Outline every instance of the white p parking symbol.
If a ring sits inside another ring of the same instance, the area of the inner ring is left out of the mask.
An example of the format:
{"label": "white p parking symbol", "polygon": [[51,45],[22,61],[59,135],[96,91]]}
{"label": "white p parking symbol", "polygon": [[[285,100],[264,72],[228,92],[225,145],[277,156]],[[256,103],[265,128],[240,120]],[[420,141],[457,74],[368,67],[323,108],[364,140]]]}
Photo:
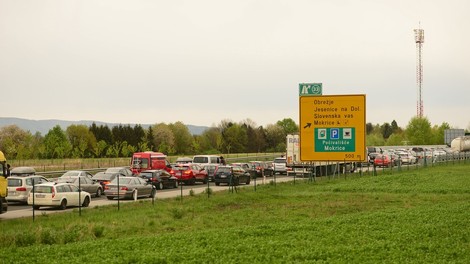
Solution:
{"label": "white p parking symbol", "polygon": [[339,129],[337,128],[332,128],[330,132],[330,138],[333,139],[339,139]]}

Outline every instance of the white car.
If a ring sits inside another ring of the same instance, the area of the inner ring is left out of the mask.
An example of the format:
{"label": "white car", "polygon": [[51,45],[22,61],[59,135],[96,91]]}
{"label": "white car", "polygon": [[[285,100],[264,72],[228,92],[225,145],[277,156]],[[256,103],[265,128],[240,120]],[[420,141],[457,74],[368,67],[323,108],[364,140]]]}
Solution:
{"label": "white car", "polygon": [[33,206],[36,210],[44,206],[53,207],[57,207],[62,210],[66,209],[69,206],[77,206],[88,207],[90,203],[91,199],[90,193],[82,191],[76,186],[72,184],[68,183],[59,183],[50,182],[39,184],[34,186],[34,190],[29,193],[28,200],[28,204]]}
{"label": "white car", "polygon": [[278,157],[280,158],[275,158],[272,164],[274,173],[287,174],[287,163],[286,158],[282,157]]}
{"label": "white car", "polygon": [[407,152],[399,152],[397,153],[400,158],[401,162],[404,164],[415,164],[417,162],[417,158],[411,154]]}
{"label": "white car", "polygon": [[36,175],[32,175],[30,176],[11,176],[7,178],[8,182],[8,195],[6,198],[8,202],[14,202],[27,203],[27,201],[29,194],[32,189],[33,183],[36,185],[42,183],[49,182],[49,180],[42,176]]}

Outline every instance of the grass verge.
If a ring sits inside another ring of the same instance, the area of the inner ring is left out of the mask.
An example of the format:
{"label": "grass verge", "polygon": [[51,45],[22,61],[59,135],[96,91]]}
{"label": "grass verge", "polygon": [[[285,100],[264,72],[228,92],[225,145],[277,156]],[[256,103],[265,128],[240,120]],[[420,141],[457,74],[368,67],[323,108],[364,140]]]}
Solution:
{"label": "grass verge", "polygon": [[118,212],[116,206],[101,207],[84,210],[79,218],[78,212],[40,216],[33,223],[31,219],[1,221],[0,242],[1,263],[82,263],[86,262],[105,263],[298,263],[467,263],[470,258],[470,222],[468,218],[470,207],[470,165],[436,167],[377,176],[357,176],[330,180],[323,178],[313,183],[299,181],[272,185],[258,185],[256,191],[252,188],[241,188],[235,193],[215,192],[209,199],[205,194],[176,199],[158,200],[153,206],[149,200],[123,204]]}

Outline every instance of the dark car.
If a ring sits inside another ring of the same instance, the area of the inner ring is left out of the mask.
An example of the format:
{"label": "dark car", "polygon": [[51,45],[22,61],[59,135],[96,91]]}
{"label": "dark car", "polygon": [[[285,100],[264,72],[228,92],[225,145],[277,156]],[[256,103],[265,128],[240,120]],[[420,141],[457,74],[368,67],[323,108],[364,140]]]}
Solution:
{"label": "dark car", "polygon": [[168,172],[164,170],[148,170],[140,172],[137,176],[142,178],[146,180],[150,183],[154,185],[156,189],[161,190],[165,188],[177,188],[178,186],[178,179],[174,176],[173,176]]}
{"label": "dark car", "polygon": [[103,187],[97,182],[93,181],[90,177],[86,176],[62,176],[58,178],[57,182],[60,183],[69,183],[74,185],[78,187],[83,191],[90,193],[91,196],[96,197],[100,197],[103,193]]}
{"label": "dark car", "polygon": [[203,167],[206,171],[208,173],[208,177],[209,181],[213,182],[214,180],[214,174],[216,170],[219,165],[217,164],[206,164],[204,165],[203,166]]}
{"label": "dark car", "polygon": [[243,163],[240,162],[236,163],[232,163],[229,165],[234,166],[242,167],[245,170],[247,171],[251,169],[251,167],[249,163]]}
{"label": "dark car", "polygon": [[251,169],[256,171],[256,175],[257,177],[268,176],[273,176],[273,173],[274,171],[272,167],[272,163],[271,162],[259,161],[250,161]]}
{"label": "dark car", "polygon": [[129,198],[135,200],[141,197],[155,197],[156,194],[155,187],[144,179],[139,177],[116,177],[110,184],[106,185],[104,193],[106,195],[107,199],[111,200],[117,197],[124,199]]}
{"label": "dark car", "polygon": [[222,183],[235,186],[240,184],[241,183],[249,184],[251,180],[251,177],[249,172],[238,166],[218,166],[217,170],[215,172],[214,177],[214,181],[217,186],[218,186]]}
{"label": "dark car", "polygon": [[102,187],[104,191],[105,187],[105,186],[115,179],[116,177],[120,175],[119,173],[115,173],[97,172],[92,178],[93,181],[98,182]]}

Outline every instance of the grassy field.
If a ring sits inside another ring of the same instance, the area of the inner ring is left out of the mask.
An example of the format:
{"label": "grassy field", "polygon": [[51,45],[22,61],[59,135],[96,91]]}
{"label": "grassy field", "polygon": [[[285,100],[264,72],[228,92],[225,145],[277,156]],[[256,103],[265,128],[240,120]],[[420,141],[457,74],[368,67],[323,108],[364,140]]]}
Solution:
{"label": "grassy field", "polygon": [[331,179],[324,177],[314,182],[281,183],[258,186],[256,192],[252,187],[239,189],[237,193],[221,192],[212,194],[210,198],[205,195],[196,195],[179,199],[157,200],[154,205],[149,201],[121,204],[119,212],[116,206],[102,207],[84,210],[81,217],[76,212],[40,216],[33,222],[31,218],[1,221],[0,242],[0,263],[252,263],[470,263],[470,164],[461,164],[454,166],[440,166],[389,174],[355,176]]}

